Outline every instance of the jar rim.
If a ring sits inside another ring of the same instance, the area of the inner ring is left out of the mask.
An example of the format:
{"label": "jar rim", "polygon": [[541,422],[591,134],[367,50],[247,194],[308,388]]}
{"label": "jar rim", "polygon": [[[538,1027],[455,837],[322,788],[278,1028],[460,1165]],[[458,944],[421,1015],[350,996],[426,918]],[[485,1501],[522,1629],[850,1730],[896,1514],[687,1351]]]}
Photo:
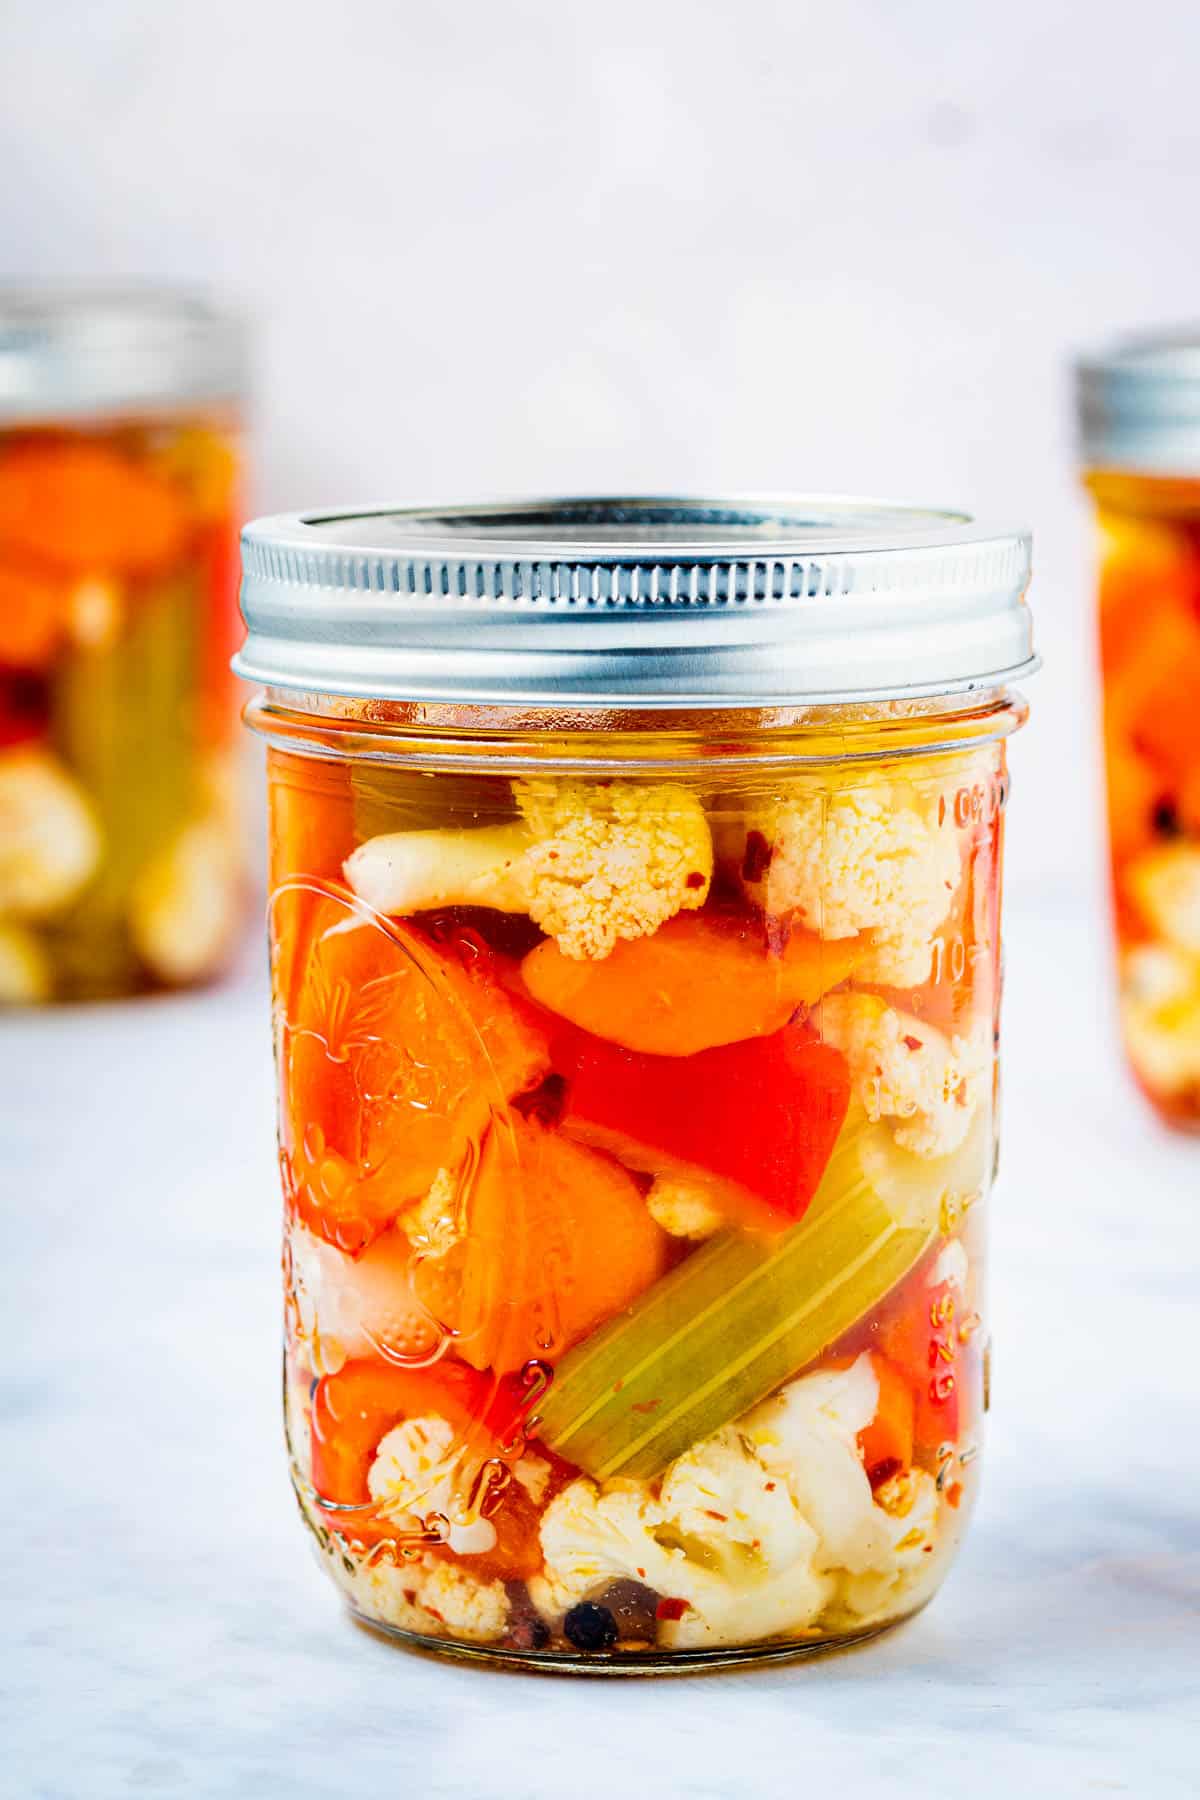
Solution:
{"label": "jar rim", "polygon": [[248,328],[244,318],[203,294],[167,286],[78,286],[0,285],[0,427],[147,411],[191,403],[230,403],[243,395],[247,384]]}
{"label": "jar rim", "polygon": [[1185,475],[1200,473],[1200,324],[1127,335],[1076,361],[1075,376],[1078,438],[1081,455],[1086,467]]}
{"label": "jar rim", "polygon": [[889,501],[808,495],[696,497],[637,495],[495,500],[447,506],[398,506],[284,515],[252,522],[243,533],[242,607],[249,635],[233,666],[242,677],[265,685],[368,698],[495,704],[673,707],[856,701],[960,692],[1021,677],[1037,667],[1027,595],[1031,548],[1028,532],[986,527],[960,510],[920,508]]}

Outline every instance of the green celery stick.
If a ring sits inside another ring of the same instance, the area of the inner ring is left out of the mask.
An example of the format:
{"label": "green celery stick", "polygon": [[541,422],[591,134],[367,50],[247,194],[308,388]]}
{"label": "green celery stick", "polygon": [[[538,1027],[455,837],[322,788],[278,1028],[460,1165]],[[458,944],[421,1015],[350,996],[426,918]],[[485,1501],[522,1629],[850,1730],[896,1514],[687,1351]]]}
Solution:
{"label": "green celery stick", "polygon": [[877,1130],[857,1120],[844,1133],[804,1219],[775,1240],[729,1231],[710,1240],[639,1300],[631,1312],[603,1327],[563,1359],[542,1408],[538,1435],[551,1449],[595,1478],[655,1476],[688,1447],[731,1421],[817,1357],[876,1305],[913,1267],[935,1238],[943,1186],[932,1168],[928,1207],[914,1219],[910,1196],[900,1217],[865,1172],[863,1150],[878,1145]]}
{"label": "green celery stick", "polygon": [[104,846],[101,866],[85,894],[54,927],[54,954],[68,990],[79,995],[125,988],[137,962],[125,927],[130,891],[141,869],[185,821],[196,799],[196,718],[202,602],[196,579],[183,577],[131,597],[124,627],[110,645],[73,648],[62,661],[54,684],[52,733],[55,746],[87,792],[100,822]]}

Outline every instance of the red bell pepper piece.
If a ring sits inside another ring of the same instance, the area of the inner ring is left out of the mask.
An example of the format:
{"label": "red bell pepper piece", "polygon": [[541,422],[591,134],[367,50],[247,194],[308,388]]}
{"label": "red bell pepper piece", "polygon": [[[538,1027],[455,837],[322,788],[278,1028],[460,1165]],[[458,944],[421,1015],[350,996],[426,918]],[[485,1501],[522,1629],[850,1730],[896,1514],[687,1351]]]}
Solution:
{"label": "red bell pepper piece", "polygon": [[872,1334],[873,1345],[905,1373],[915,1389],[914,1447],[919,1460],[936,1463],[939,1446],[957,1441],[968,1410],[972,1382],[978,1378],[977,1319],[969,1312],[960,1286],[951,1280],[931,1281],[934,1265],[927,1259],[906,1279],[880,1317]]}
{"label": "red bell pepper piece", "polygon": [[818,1186],[846,1114],[850,1080],[845,1059],[803,1024],[790,1024],[770,1036],[719,1046],[685,1057],[638,1053],[581,1032],[558,1033],[551,1049],[556,1065],[568,1080],[562,1126],[576,1138],[612,1153],[632,1168],[694,1180],[733,1215],[757,1224],[799,1221]]}

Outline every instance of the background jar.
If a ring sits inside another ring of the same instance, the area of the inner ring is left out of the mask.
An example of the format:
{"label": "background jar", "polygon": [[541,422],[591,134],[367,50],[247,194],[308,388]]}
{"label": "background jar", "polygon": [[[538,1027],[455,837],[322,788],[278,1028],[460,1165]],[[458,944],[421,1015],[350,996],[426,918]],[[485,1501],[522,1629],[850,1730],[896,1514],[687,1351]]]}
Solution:
{"label": "background jar", "polygon": [[242,325],[200,301],[173,292],[132,291],[0,293],[0,1004],[115,996],[191,983],[214,975],[229,957],[243,913],[244,877],[236,750],[236,690],[227,666],[237,639],[237,535],[243,488],[240,412],[246,380]]}
{"label": "background jar", "polygon": [[325,1564],[360,1618],[403,1639],[466,1654],[616,1671],[790,1655],[872,1634],[925,1604],[953,1558],[975,1491],[986,1389],[985,1202],[993,1168],[1004,740],[1024,715],[1009,681],[1034,666],[1027,609],[1028,541],[983,534],[961,518],[859,504],[603,502],[262,522],[244,537],[245,675],[267,684],[249,717],[269,741],[272,972],[285,1200],[285,1388],[293,1483]]}
{"label": "background jar", "polygon": [[1078,389],[1085,481],[1096,502],[1099,558],[1099,618],[1105,759],[1120,1012],[1125,1046],[1135,1076],[1160,1115],[1173,1125],[1200,1131],[1200,337],[1133,339],[1079,365]]}

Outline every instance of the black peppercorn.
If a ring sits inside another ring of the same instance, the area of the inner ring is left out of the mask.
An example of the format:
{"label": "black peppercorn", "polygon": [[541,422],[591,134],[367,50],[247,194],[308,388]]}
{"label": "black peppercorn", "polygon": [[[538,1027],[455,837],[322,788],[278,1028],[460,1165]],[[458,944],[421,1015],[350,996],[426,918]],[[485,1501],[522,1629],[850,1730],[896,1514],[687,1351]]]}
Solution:
{"label": "black peppercorn", "polygon": [[584,1651],[598,1651],[610,1648],[618,1639],[618,1626],[610,1610],[605,1606],[586,1601],[578,1604],[567,1612],[564,1622],[564,1635],[575,1648]]}
{"label": "black peppercorn", "polygon": [[510,1631],[508,1641],[509,1647],[519,1651],[534,1652],[544,1649],[550,1643],[551,1633],[548,1626],[537,1616],[527,1616],[516,1621]]}
{"label": "black peppercorn", "polygon": [[1152,814],[1152,821],[1155,832],[1160,836],[1166,838],[1175,838],[1181,835],[1182,825],[1177,807],[1171,798],[1164,798],[1157,803]]}

